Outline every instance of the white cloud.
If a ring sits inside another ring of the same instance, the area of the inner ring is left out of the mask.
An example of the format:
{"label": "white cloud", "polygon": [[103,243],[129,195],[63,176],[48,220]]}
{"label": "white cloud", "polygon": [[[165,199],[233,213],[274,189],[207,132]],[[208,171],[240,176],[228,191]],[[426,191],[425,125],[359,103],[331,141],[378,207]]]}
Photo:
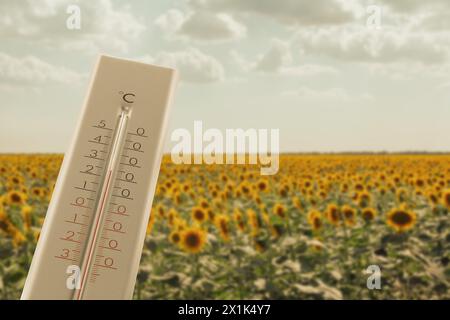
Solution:
{"label": "white cloud", "polygon": [[[112,49],[127,52],[131,41],[136,40],[146,28],[126,7],[115,7],[110,0],[86,1],[80,2],[68,0],[54,1],[0,1],[0,36],[4,39],[14,39],[18,37],[26,37],[26,41],[34,41],[39,44],[71,50],[97,51],[101,49]],[[67,5],[78,4],[81,10],[81,30],[70,30],[66,28],[66,19],[70,16],[66,12]]]}
{"label": "white cloud", "polygon": [[176,9],[172,9],[156,18],[155,24],[163,30],[169,37],[182,38],[189,40],[208,41],[208,42],[233,40],[242,38],[246,36],[247,28],[242,24],[236,21],[231,15],[224,13],[212,13],[204,11],[185,13]]}
{"label": "white cloud", "polygon": [[85,76],[64,67],[55,66],[36,57],[31,55],[20,58],[11,56],[0,52],[0,82],[5,87],[11,88],[13,87],[34,86],[50,82],[70,84],[78,84]]}
{"label": "white cloud", "polygon": [[150,56],[141,57],[139,60],[150,63],[176,68],[179,72],[181,80],[185,82],[200,83],[205,83],[221,81],[225,79],[225,71],[223,65],[215,58],[202,52],[199,49],[191,47],[183,51],[169,52],[161,52],[154,57]]}
{"label": "white cloud", "polygon": [[174,34],[181,26],[185,21],[186,19],[186,14],[183,12],[179,10],[175,9],[171,9],[166,12],[160,15],[155,19],[154,24],[160,28],[164,31],[169,34]]}
{"label": "white cloud", "polygon": [[366,100],[371,100],[372,96],[367,93],[350,93],[342,88],[331,88],[322,90],[318,90],[306,87],[301,87],[294,90],[287,90],[282,92],[282,96],[289,97],[295,97],[310,102],[346,102]]}
{"label": "white cloud", "polygon": [[333,74],[338,73],[336,69],[329,66],[317,64],[308,64],[294,65],[290,44],[287,42],[277,39],[273,39],[268,50],[265,53],[250,61],[243,57],[240,53],[235,50],[231,50],[230,53],[231,58],[240,69],[245,72],[254,71],[269,74],[277,74],[291,76],[312,76],[320,74]]}
{"label": "white cloud", "polygon": [[301,51],[308,55],[329,57],[342,60],[366,62],[385,63],[401,61],[418,61],[431,64],[443,62],[447,59],[448,55],[450,40],[448,34],[421,32],[416,32],[406,28],[400,28],[384,26],[382,30],[372,30],[365,27],[355,25],[349,26],[319,28],[306,28],[298,31],[296,37],[295,44],[299,46]]}
{"label": "white cloud", "polygon": [[426,10],[441,10],[450,9],[450,5],[449,1],[445,0],[429,0],[425,1],[421,0],[394,0],[396,1],[388,0],[380,0],[383,4],[388,6],[394,10],[398,12],[408,13],[421,11]]}
{"label": "white cloud", "polygon": [[195,9],[209,10],[215,12],[230,12],[238,14],[247,13],[261,15],[275,20],[281,23],[289,25],[316,25],[339,24],[345,23],[353,20],[356,14],[357,2],[345,0],[276,0],[205,0],[192,0],[188,3]]}
{"label": "white cloud", "polygon": [[292,62],[292,57],[290,47],[288,43],[277,39],[272,39],[271,45],[269,49],[265,54],[260,57],[256,63],[253,68],[258,71],[270,73],[276,72],[280,71],[281,68],[291,64]]}

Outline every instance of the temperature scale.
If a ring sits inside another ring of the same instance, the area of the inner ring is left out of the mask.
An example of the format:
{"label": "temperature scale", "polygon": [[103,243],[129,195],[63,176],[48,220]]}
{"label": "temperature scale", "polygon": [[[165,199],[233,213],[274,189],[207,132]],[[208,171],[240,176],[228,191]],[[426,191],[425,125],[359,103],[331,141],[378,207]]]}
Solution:
{"label": "temperature scale", "polygon": [[131,299],[133,292],[162,155],[163,138],[168,118],[168,111],[176,80],[176,73],[173,69],[100,55],[72,144],[64,158],[22,295],[22,299]]}

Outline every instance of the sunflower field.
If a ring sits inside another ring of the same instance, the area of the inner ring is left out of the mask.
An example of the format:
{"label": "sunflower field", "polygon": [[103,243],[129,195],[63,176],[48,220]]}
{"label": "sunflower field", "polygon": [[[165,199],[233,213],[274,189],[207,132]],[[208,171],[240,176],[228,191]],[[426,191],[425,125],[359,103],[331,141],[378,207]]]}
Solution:
{"label": "sunflower field", "polygon": [[[450,293],[450,155],[371,155],[304,155],[286,154],[280,156],[280,171],[274,176],[260,176],[260,167],[248,165],[174,165],[168,155],[163,159],[135,291],[135,299],[450,299]],[[62,155],[0,155],[0,299],[18,299],[21,292],[62,160]],[[369,289],[367,283],[371,274],[367,272],[370,265],[380,268],[381,288]]]}

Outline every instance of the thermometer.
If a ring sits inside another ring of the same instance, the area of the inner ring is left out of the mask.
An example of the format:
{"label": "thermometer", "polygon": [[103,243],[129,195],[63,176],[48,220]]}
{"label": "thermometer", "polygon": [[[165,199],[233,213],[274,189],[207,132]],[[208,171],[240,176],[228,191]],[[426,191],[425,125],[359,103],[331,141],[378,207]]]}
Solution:
{"label": "thermometer", "polygon": [[100,56],[71,146],[65,155],[22,294],[22,299],[131,299],[132,297],[162,155],[163,138],[168,118],[168,111],[176,80],[176,73],[173,69],[105,56]]}

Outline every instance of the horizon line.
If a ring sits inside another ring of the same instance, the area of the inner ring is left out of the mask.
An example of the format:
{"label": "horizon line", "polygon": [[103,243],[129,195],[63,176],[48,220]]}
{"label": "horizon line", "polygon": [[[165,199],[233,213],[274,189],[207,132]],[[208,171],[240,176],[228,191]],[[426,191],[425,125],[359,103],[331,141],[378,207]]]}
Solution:
{"label": "horizon line", "polygon": [[[401,151],[353,151],[350,150],[346,151],[282,151],[277,154],[287,154],[322,155],[320,154],[327,155],[352,154],[357,155],[371,154],[376,155],[403,154],[407,155],[434,154],[450,154],[450,150],[446,151],[427,151],[423,150],[413,151],[409,151],[405,150]],[[64,155],[66,152],[0,152],[0,155]],[[260,153],[223,153],[217,155],[243,155],[241,154],[250,155],[257,155]],[[188,153],[184,155],[199,155],[203,153]],[[170,155],[170,152],[164,152],[163,155]]]}

